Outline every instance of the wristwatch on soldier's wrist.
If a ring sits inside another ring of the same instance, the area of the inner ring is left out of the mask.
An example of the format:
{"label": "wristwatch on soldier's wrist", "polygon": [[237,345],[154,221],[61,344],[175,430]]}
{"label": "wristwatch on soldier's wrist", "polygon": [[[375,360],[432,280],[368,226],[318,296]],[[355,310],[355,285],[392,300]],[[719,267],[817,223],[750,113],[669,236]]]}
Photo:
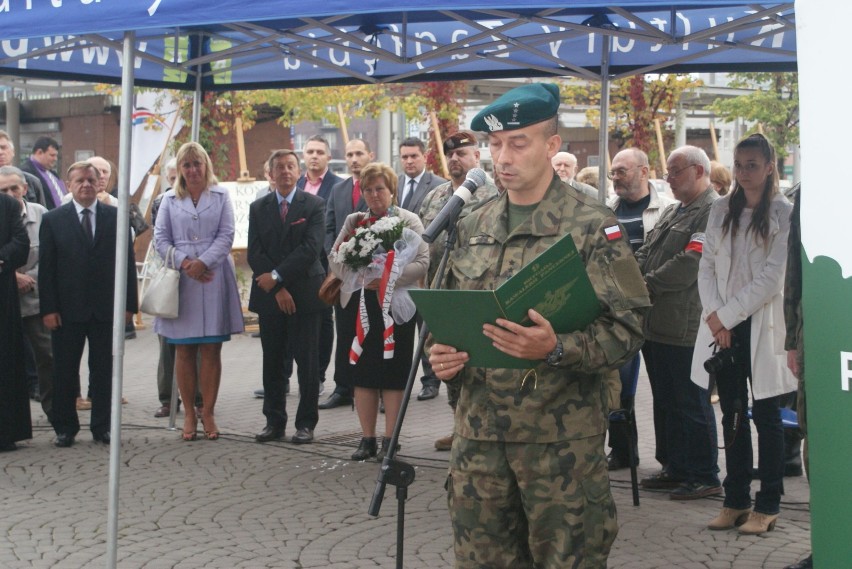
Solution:
{"label": "wristwatch on soldier's wrist", "polygon": [[545,363],[550,366],[556,366],[562,361],[564,349],[561,341],[557,336],[557,342],[554,350],[547,354],[544,359]]}
{"label": "wristwatch on soldier's wrist", "polygon": [[278,270],[273,269],[270,274],[273,279],[278,283],[282,283],[282,279],[280,275],[277,271]]}

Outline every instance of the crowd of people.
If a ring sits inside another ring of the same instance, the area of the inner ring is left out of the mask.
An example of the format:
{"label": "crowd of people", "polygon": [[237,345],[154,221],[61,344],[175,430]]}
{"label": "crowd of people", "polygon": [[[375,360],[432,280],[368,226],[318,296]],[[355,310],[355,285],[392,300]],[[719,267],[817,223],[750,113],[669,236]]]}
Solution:
{"label": "crowd of people", "polygon": [[[259,444],[286,438],[289,378],[295,360],[299,386],[292,444],[313,443],[320,410],[353,404],[363,436],[352,460],[380,459],[388,452],[421,322],[404,290],[431,285],[460,290],[493,290],[565,235],[573,238],[601,307],[599,315],[583,330],[555,330],[546,317],[530,308],[526,325],[500,318],[483,326],[483,334],[503,353],[531,362],[529,370],[471,367],[463,347],[432,341],[422,361],[420,400],[434,398],[444,381],[455,419],[454,432],[435,441],[438,450],[451,450],[447,489],[457,567],[604,567],[618,530],[608,471],[631,466],[639,434],[607,424],[613,384],[632,395],[643,360],[652,389],[657,472],[641,481],[644,488],[669,490],[672,500],[691,500],[724,494],[723,508],[706,527],[755,535],[773,530],[779,514],[787,452],[780,414],[784,396],[796,391],[802,345],[788,342],[793,357],[785,355],[781,314],[792,204],[780,193],[774,148],[762,134],[740,140],[734,152],[733,175],[695,146],[679,147],[668,156],[665,176],[675,199],[660,195],[651,182],[648,155],[630,147],[614,155],[608,177],[615,195],[603,205],[597,188],[577,181],[577,158],[564,151],[558,129],[559,89],[539,82],[514,88],[478,113],[469,127],[443,138],[449,181],[428,172],[424,142],[412,137],[399,144],[402,172],[376,161],[366,140],[350,139],[344,150],[351,177],[341,180],[327,169],[332,152],[323,136],[310,137],[304,148],[305,173],[292,150],[275,150],[264,165],[269,185],[250,206],[247,260],[252,272],[249,308],[259,316],[265,425],[255,437]],[[95,160],[72,164],[63,182],[49,167],[59,145],[41,144],[31,174],[9,165],[0,168],[0,234],[0,286],[4,292],[2,339],[22,345],[25,335],[36,356],[41,404],[56,432],[56,447],[71,447],[80,428],[75,405],[83,344],[90,342],[91,437],[109,444],[110,352],[114,266],[117,210],[98,196],[104,174]],[[155,330],[161,336],[157,417],[170,414],[172,368],[184,409],[183,441],[196,441],[199,418],[206,440],[220,437],[215,415],[223,342],[244,330],[233,261],[234,215],[228,191],[218,183],[208,154],[198,143],[186,143],[168,167],[171,187],[152,208],[155,249],[180,270],[179,316],[156,319]],[[420,237],[479,161],[479,145],[487,138],[496,174],[478,187],[459,214],[459,239],[449,254],[445,281],[437,282],[436,269],[446,247],[440,237],[429,245]],[[31,436],[24,360],[4,352],[0,364],[2,451]],[[710,394],[715,387],[721,407],[726,471],[720,483],[715,416]],[[137,310],[135,274],[128,263],[126,312],[128,320]],[[332,356],[335,388],[323,403],[318,400]],[[748,408],[758,433],[758,466],[754,470]],[[760,489],[752,498],[749,484],[756,475]]]}

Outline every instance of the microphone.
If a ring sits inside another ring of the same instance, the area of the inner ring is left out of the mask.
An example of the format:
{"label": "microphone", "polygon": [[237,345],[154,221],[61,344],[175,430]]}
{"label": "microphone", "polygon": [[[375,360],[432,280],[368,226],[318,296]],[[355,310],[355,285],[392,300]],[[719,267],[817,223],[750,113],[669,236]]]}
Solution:
{"label": "microphone", "polygon": [[485,183],[486,175],[482,169],[478,168],[473,168],[467,173],[465,181],[461,185],[450,198],[442,209],[422,235],[422,239],[427,243],[432,243],[438,236],[443,231],[452,223],[456,222],[459,214],[464,206],[471,198],[474,191]]}

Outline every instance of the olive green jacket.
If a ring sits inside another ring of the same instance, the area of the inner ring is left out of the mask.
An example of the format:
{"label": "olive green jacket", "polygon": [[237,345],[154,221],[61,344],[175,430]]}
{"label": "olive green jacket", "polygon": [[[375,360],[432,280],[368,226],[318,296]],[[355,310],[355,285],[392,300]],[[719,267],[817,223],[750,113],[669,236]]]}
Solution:
{"label": "olive green jacket", "polygon": [[698,268],[702,253],[703,241],[711,205],[719,196],[711,186],[680,213],[680,202],[667,207],[635,255],[651,296],[652,307],[645,321],[645,336],[646,340],[677,346],[694,346],[702,310],[697,283]]}
{"label": "olive green jacket", "polygon": [[447,285],[450,289],[483,290],[494,289],[567,233],[572,235],[598,297],[602,314],[584,330],[559,335],[564,347],[564,356],[558,368],[542,363],[533,368],[538,379],[522,383],[527,370],[484,368],[465,368],[460,374],[462,389],[456,411],[455,432],[465,438],[493,441],[544,443],[601,435],[606,429],[606,395],[602,380],[604,375],[630,359],[641,348],[643,316],[649,303],[646,289],[626,238],[606,235],[605,229],[619,226],[613,212],[600,203],[566,185],[555,175],[543,199],[527,220],[508,234],[508,201],[506,193],[490,201],[472,213],[460,223],[458,244],[451,254]]}

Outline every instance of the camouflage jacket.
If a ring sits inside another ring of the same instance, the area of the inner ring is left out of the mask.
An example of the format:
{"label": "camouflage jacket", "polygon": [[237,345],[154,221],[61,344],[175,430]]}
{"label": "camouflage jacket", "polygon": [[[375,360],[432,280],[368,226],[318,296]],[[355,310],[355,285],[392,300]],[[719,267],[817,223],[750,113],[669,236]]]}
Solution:
{"label": "camouflage jacket", "polygon": [[[425,229],[435,219],[454,192],[452,183],[448,181],[434,188],[423,200],[419,214]],[[461,211],[459,215],[459,222],[485,203],[499,194],[498,189],[491,178],[486,178],[485,184],[476,189],[471,198]],[[431,284],[436,274],[440,261],[445,249],[446,232],[442,232],[434,242],[429,246],[430,262],[426,282]]]}
{"label": "camouflage jacket", "polygon": [[606,430],[605,389],[602,382],[604,375],[629,360],[641,347],[644,314],[650,303],[644,283],[626,238],[608,239],[605,229],[618,224],[613,212],[600,203],[566,185],[555,175],[543,199],[530,217],[508,234],[508,200],[505,194],[487,203],[467,217],[460,225],[459,241],[451,255],[447,289],[494,289],[567,233],[571,234],[583,259],[602,308],[602,314],[584,330],[560,335],[565,350],[560,367],[551,367],[543,362],[536,367],[537,382],[527,381],[522,391],[521,386],[526,370],[482,368],[465,368],[460,374],[462,389],[455,416],[455,432],[466,438],[495,441],[542,443],[583,438],[600,434]]}
{"label": "camouflage jacket", "polygon": [[785,350],[803,350],[802,332],[803,328],[802,315],[802,262],[800,220],[800,186],[788,196],[794,204],[791,216],[790,230],[788,238],[788,256],[785,275],[784,296],[784,312],[786,327]]}

